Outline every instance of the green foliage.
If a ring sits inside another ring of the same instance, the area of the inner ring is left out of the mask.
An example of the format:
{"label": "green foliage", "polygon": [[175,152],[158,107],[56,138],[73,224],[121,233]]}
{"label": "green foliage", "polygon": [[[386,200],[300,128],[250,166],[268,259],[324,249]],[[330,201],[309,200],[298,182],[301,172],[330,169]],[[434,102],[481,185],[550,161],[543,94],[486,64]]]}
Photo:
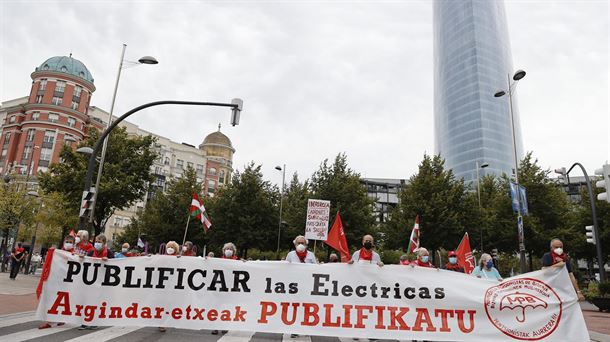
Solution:
{"label": "green foliage", "polygon": [[45,194],[41,197],[42,205],[36,216],[36,221],[40,226],[37,235],[37,239],[41,244],[50,245],[63,242],[63,238],[69,233],[70,229],[76,230],[78,222],[78,215],[75,214],[74,209],[62,193],[54,192],[53,193]]}
{"label": "green foliage", "polygon": [[327,200],[331,201],[331,214],[330,223],[331,225],[338,210],[340,212],[347,240],[349,246],[356,246],[356,248],[360,248],[363,235],[369,234],[373,235],[378,240],[379,235],[375,228],[375,219],[372,213],[374,201],[368,197],[365,186],[360,181],[360,175],[348,167],[347,162],[347,157],[344,153],[336,156],[333,164],[329,164],[327,159],[323,161],[319,168],[311,177],[311,193],[309,198],[316,199]]}
{"label": "green foliage", "polygon": [[600,295],[599,286],[597,282],[591,281],[588,284],[587,288],[584,292],[583,294],[588,301],[590,301],[595,298],[600,297]]}
{"label": "green foliage", "polygon": [[[30,227],[33,221],[34,212],[37,205],[35,199],[28,195],[24,185],[12,182],[14,183],[4,184],[0,185],[0,229],[3,240],[2,251],[3,253],[7,248],[6,244],[9,236],[14,235],[21,224],[24,227]],[[22,232],[22,237],[24,236]]]}
{"label": "green foliage", "polygon": [[[110,136],[96,204],[93,225],[96,235],[100,233],[106,222],[115,210],[127,207],[143,197],[153,177],[150,173],[150,168],[157,156],[152,147],[155,140],[152,136],[129,136],[124,128],[116,128]],[[71,215],[77,215],[89,157],[78,153],[65,145],[60,154],[63,162],[50,165],[49,171],[40,175],[40,184],[46,193],[57,192],[63,194],[73,210]],[[97,131],[92,130],[90,137],[78,146],[94,146],[98,136]],[[97,165],[93,177],[93,183],[97,176]]]}
{"label": "green foliage", "polygon": [[610,281],[605,281],[600,283],[599,283],[598,287],[600,296],[605,297],[610,296]]}
{"label": "green foliage", "polygon": [[304,233],[305,227],[308,199],[312,198],[309,189],[309,183],[306,179],[303,183],[299,182],[298,175],[295,173],[290,183],[285,191],[283,206],[282,221],[288,223],[282,227],[280,239],[280,246],[283,248],[292,247],[292,242],[295,237]]}
{"label": "green foliage", "polygon": [[402,255],[405,254],[404,251],[400,250],[381,250],[377,252],[379,253],[383,263],[386,264],[398,264]]}

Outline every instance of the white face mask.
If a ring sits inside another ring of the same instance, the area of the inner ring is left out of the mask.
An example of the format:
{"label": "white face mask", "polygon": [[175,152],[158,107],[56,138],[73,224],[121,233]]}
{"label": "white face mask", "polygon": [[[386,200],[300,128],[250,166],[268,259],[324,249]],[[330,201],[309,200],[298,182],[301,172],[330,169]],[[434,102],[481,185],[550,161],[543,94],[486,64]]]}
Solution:
{"label": "white face mask", "polygon": [[122,248],[122,253],[124,253],[128,252],[128,248]]}
{"label": "white face mask", "polygon": [[233,251],[234,250],[228,249],[224,251],[224,255],[227,257],[232,257],[233,255]]}
{"label": "white face mask", "polygon": [[80,237],[77,236],[75,239],[75,243],[78,244],[79,244],[81,240]]}
{"label": "white face mask", "polygon": [[103,247],[103,243],[99,242],[95,242],[94,244],[94,248],[97,250],[101,250]]}
{"label": "white face mask", "polygon": [[187,247],[185,246],[183,246],[182,249],[183,252],[186,252],[187,251]]}
{"label": "white face mask", "polygon": [[308,248],[303,244],[299,244],[298,246],[297,244],[296,250],[301,253],[305,251]]}
{"label": "white face mask", "polygon": [[69,250],[73,248],[73,244],[71,243],[66,243],[68,242],[64,243],[63,248],[64,246],[64,250]]}
{"label": "white face mask", "polygon": [[173,255],[175,252],[174,248],[167,248],[166,251],[168,255]]}
{"label": "white face mask", "polygon": [[560,255],[564,254],[563,253],[563,249],[560,247],[554,249],[555,254]]}

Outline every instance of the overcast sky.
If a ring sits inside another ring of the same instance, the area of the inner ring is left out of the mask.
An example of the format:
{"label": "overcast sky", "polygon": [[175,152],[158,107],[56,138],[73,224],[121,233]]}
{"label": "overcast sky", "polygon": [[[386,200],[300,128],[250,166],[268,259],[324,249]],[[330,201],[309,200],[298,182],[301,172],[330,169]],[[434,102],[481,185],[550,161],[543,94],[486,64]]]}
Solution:
{"label": "overcast sky", "polygon": [[[156,56],[160,64],[124,69],[114,114],[120,114],[143,103],[160,100],[190,100],[226,102],[237,96],[245,101],[240,126],[229,127],[229,111],[223,108],[165,106],[136,114],[130,119],[142,128],[177,141],[197,145],[221,123],[236,148],[234,164],[240,171],[250,160],[263,165],[264,178],[281,183],[281,174],[273,168],[285,162],[288,174],[297,171],[301,179],[310,177],[324,159],[345,151],[350,166],[366,178],[408,178],[415,173],[424,153],[433,154],[432,1],[104,1],[0,1],[0,102],[29,95],[32,71],[49,57],[71,53],[91,70],[97,89],[90,104],[109,110],[122,44],[127,44],[126,60],[135,60],[144,55]],[[528,71],[517,89],[525,150],[532,151],[542,167],[552,169],[579,161],[591,172],[610,159],[609,4],[607,0],[550,1],[505,1],[514,66]]]}

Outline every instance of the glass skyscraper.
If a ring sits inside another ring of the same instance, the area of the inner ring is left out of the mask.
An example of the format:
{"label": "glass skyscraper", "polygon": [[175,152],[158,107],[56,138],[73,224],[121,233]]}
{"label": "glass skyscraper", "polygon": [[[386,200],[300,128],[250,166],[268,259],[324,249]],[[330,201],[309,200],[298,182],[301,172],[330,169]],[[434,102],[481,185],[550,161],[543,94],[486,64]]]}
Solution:
{"label": "glass skyscraper", "polygon": [[[512,175],[514,166],[512,135],[508,94],[495,99],[494,94],[499,90],[507,90],[509,73],[512,81],[513,67],[504,6],[502,0],[434,0],[434,92],[435,130],[435,152],[440,154],[446,161],[445,165],[447,169],[452,169],[457,178],[462,178],[468,182],[476,179],[476,164],[489,163],[488,167],[480,170],[482,175],[487,173]],[[517,151],[517,158],[522,158],[521,132],[515,94],[512,95]]]}

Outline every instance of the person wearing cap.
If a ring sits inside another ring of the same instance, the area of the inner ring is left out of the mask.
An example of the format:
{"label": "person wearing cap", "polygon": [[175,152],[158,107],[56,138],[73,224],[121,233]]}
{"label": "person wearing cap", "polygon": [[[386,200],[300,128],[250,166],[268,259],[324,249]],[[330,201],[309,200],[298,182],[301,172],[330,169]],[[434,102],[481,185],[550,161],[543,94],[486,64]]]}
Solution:
{"label": "person wearing cap", "polygon": [[304,236],[300,235],[293,240],[294,245],[296,250],[290,251],[286,257],[286,261],[293,263],[309,263],[316,264],[317,261],[313,252],[307,250],[308,241]]}
{"label": "person wearing cap", "polygon": [[448,256],[449,262],[445,265],[444,269],[457,272],[464,273],[466,273],[465,272],[464,268],[457,263],[457,255],[455,251],[449,251]]}

